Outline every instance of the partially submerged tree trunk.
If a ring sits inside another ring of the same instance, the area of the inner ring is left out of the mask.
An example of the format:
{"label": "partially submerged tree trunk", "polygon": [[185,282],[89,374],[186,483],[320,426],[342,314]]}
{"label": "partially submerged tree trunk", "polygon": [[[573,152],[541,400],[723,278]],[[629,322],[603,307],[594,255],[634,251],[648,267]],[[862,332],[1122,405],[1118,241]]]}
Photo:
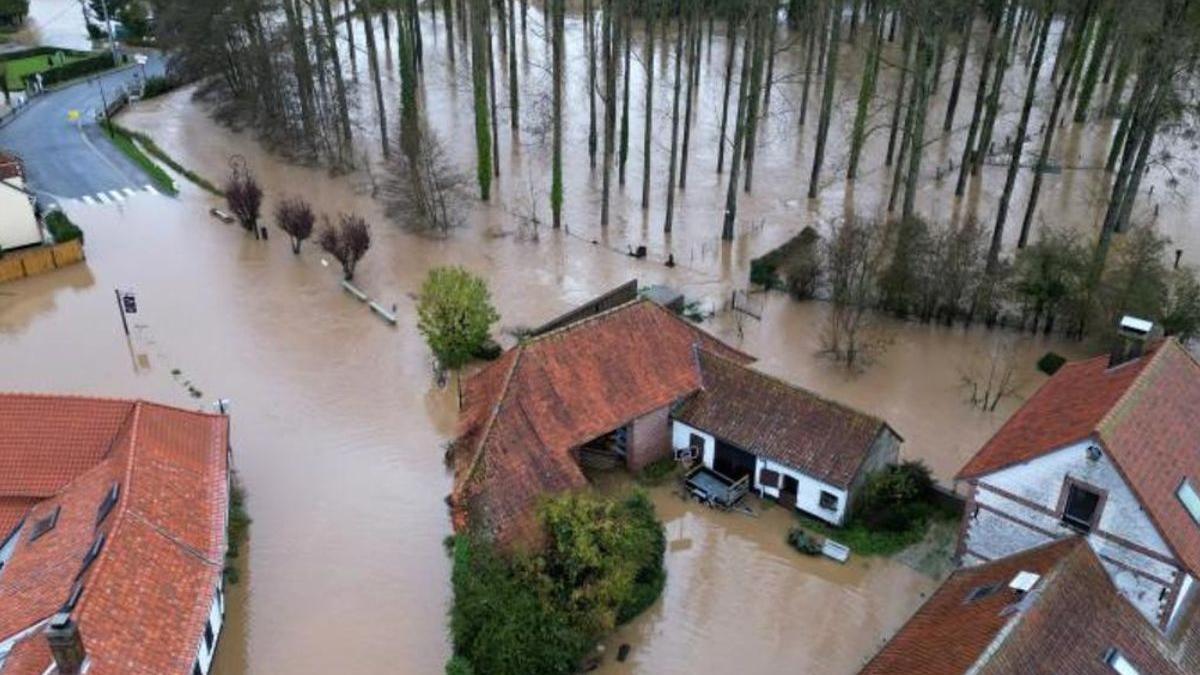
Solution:
{"label": "partially submerged tree trunk", "polygon": [[840,27],[840,16],[835,15],[831,25],[829,38],[830,46],[827,60],[823,95],[811,176],[808,193],[808,199],[815,199],[819,191],[820,174],[824,156],[831,116],[833,100],[835,93]]}
{"label": "partially submerged tree trunk", "polygon": [[955,192],[956,197],[963,197],[970,167],[974,165],[975,145],[986,98],[994,52],[1000,29],[1001,18],[998,13],[993,19],[980,68],[980,76],[975,99],[971,121],[963,150]]}
{"label": "partially submerged tree trunk", "polygon": [[476,174],[482,200],[489,201],[492,176],[492,154],[488,104],[488,78],[486,61],[490,62],[486,37],[487,0],[471,0],[471,60],[477,161]]}
{"label": "partially submerged tree trunk", "polygon": [[642,192],[641,205],[643,210],[647,209],[649,204],[652,132],[652,125],[654,109],[653,104],[654,62],[655,50],[655,23],[656,13],[652,11],[647,14],[645,22],[646,39],[645,58],[645,77],[646,81],[644,123]]}
{"label": "partially submerged tree trunk", "polygon": [[361,14],[363,20],[368,50],[368,60],[370,72],[374,85],[377,107],[377,114],[380,127],[382,153],[384,158],[389,157],[389,144],[387,130],[387,115],[384,103],[380,71],[370,8],[370,0],[358,0]]}
{"label": "partially submerged tree trunk", "polygon": [[737,37],[737,23],[736,18],[730,18],[728,24],[727,48],[720,128],[718,139],[718,148],[717,171],[718,175],[723,172],[724,159],[726,143],[729,106],[729,98],[731,89]]}
{"label": "partially submerged tree trunk", "polygon": [[859,161],[866,135],[866,125],[870,110],[870,106],[875,94],[877,79],[881,57],[884,29],[882,18],[882,6],[877,4],[871,17],[873,27],[864,66],[856,108],[856,113],[852,131],[847,180],[854,181],[857,176]]}
{"label": "partially submerged tree trunk", "polygon": [[564,0],[550,0],[552,16],[553,88],[553,131],[551,204],[554,229],[559,229],[562,225],[563,188],[562,143],[563,126],[562,122],[563,106],[564,66]]}
{"label": "partially submerged tree trunk", "polygon": [[748,86],[749,82],[749,68],[755,43],[759,40],[759,28],[752,14],[747,20],[748,34],[743,47],[741,74],[739,82],[738,108],[734,129],[734,141],[731,153],[731,166],[726,198],[726,205],[723,217],[722,240],[731,242],[734,237],[734,226],[736,219],[738,183],[745,132],[745,120],[747,113],[747,99],[750,94]]}
{"label": "partially submerged tree trunk", "polygon": [[[664,226],[664,232],[672,232],[676,170],[676,158],[678,150],[679,123],[683,50],[684,36],[684,29],[682,13],[680,10],[678,21],[675,52],[675,75],[673,97],[672,128],[667,187],[667,202]],[[680,9],[682,4],[677,5]]]}

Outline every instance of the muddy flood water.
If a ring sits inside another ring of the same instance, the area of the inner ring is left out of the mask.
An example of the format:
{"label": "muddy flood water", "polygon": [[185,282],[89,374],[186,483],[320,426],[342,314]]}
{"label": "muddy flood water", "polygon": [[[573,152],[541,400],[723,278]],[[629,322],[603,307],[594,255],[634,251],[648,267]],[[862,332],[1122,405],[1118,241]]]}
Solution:
{"label": "muddy flood water", "polygon": [[[266,215],[281,196],[304,195],[321,214],[355,210],[372,222],[372,247],[358,270],[359,284],[372,296],[399,309],[399,327],[386,326],[339,288],[339,274],[311,244],[294,257],[280,234],[263,243],[206,215],[215,199],[182,181],[178,199],[145,194],[113,206],[64,205],[87,234],[87,264],[0,287],[0,385],[5,389],[145,397],[189,408],[231,398],[235,461],[254,521],[215,662],[217,675],[292,673],[441,673],[450,649],[444,621],[450,600],[449,563],[441,545],[450,528],[445,502],[451,479],[441,459],[457,418],[453,388],[436,386],[430,355],[415,327],[413,296],[428,268],[461,263],[488,280],[504,330],[539,322],[628,279],[672,284],[718,312],[704,327],[759,358],[759,368],[886,419],[905,439],[904,456],[926,460],[944,484],[1043,379],[1032,365],[1048,349],[1075,357],[1083,347],[1051,338],[877,320],[891,344],[863,373],[851,374],[818,353],[826,306],[773,294],[754,298],[756,319],[724,310],[731,291],[746,286],[748,261],[810,224],[821,226],[852,208],[876,212],[883,183],[864,179],[855,191],[845,191],[836,147],[830,160],[828,189],[812,204],[803,199],[811,134],[790,134],[799,60],[785,52],[769,130],[760,149],[753,195],[743,195],[738,237],[731,245],[718,242],[723,183],[713,171],[723,44],[718,32],[702,76],[688,189],[679,199],[675,233],[661,234],[666,148],[656,140],[653,207],[640,210],[641,123],[632,124],[628,185],[614,194],[614,224],[602,232],[598,224],[599,173],[589,172],[585,150],[570,153],[566,162],[568,233],[520,226],[521,215],[546,211],[548,147],[533,131],[539,114],[526,105],[520,142],[512,143],[502,117],[503,174],[491,206],[468,205],[466,225],[444,238],[427,237],[387,220],[364,172],[339,177],[280,161],[248,134],[219,127],[189,89],[133,107],[120,121],[148,133],[182,164],[215,180],[225,175],[231,155],[241,154],[267,191]],[[657,488],[652,493],[668,534],[668,581],[662,600],[608,641],[610,658],[622,642],[633,646],[628,662],[604,664],[604,673],[775,672],[853,673],[914,610],[939,581],[893,560],[854,558],[846,565],[800,557],[783,541],[791,517],[781,508],[759,509],[759,517],[714,513]],[[450,71],[441,25],[427,28],[426,113],[459,169],[470,172],[474,158],[465,73]],[[981,412],[965,403],[963,376],[997,347],[1013,351],[1020,387],[992,412]],[[1089,228],[1094,215],[1071,200],[1097,181],[1092,171],[1069,172],[1047,179],[1044,216]],[[989,209],[1003,171],[992,168],[962,207],[952,207],[931,163],[922,208],[933,214]],[[587,110],[577,38],[569,43],[572,69],[567,147],[585,148]],[[519,39],[524,88],[549,88],[533,2],[528,45]],[[121,332],[112,290],[135,288],[140,307],[130,341]],[[1163,209],[1162,218],[1184,242],[1185,200]],[[361,134],[373,127],[365,75],[357,91]],[[669,122],[669,97],[656,93],[656,138]],[[840,87],[849,101],[858,68],[850,57]],[[649,259],[637,262],[621,252],[638,243],[651,247]],[[1107,149],[1065,134],[1089,158]],[[866,174],[881,172],[879,152],[869,147]],[[640,66],[634,61],[632,91],[640,92]],[[831,141],[849,121],[838,112]],[[671,270],[661,263],[669,252],[682,264]],[[370,173],[381,181],[387,169],[377,162]]]}

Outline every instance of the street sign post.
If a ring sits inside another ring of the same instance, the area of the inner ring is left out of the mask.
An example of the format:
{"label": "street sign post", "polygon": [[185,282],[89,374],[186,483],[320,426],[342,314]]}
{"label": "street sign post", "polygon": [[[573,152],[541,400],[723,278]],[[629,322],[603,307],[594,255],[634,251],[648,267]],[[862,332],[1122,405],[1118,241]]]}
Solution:
{"label": "street sign post", "polygon": [[137,314],[137,302],[136,297],[133,291],[123,291],[119,289],[114,289],[115,294],[124,332],[128,337],[130,333],[126,314]]}

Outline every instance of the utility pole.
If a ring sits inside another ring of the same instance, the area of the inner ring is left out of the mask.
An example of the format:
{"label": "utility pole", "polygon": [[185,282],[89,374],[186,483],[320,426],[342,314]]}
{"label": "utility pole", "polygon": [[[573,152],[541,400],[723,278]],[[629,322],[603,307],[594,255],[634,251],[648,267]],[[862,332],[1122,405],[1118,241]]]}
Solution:
{"label": "utility pole", "polygon": [[111,17],[108,10],[107,0],[101,0],[102,7],[104,14],[104,18],[107,28],[109,41],[110,53],[112,57],[114,68],[117,64],[117,56],[115,46],[115,39]]}
{"label": "utility pole", "polygon": [[121,319],[124,332],[127,337],[130,335],[122,294],[119,289],[114,289],[118,308]]}

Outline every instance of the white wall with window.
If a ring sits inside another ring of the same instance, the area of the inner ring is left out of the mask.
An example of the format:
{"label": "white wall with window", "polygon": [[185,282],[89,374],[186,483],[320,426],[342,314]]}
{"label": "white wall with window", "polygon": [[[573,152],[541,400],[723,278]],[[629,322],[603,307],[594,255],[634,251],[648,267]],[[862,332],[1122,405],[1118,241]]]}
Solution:
{"label": "white wall with window", "polygon": [[1109,573],[1116,587],[1155,624],[1175,607],[1171,594],[1181,570],[1165,541],[1117,469],[1100,446],[1086,440],[978,478],[973,495],[974,502],[963,537],[964,563],[973,564],[1007,556],[1060,537],[1083,533]]}
{"label": "white wall with window", "polygon": [[207,675],[211,666],[220,632],[223,624],[223,616],[225,607],[223,591],[223,577],[218,574],[218,584],[215,588],[213,601],[203,630],[198,643],[198,651],[193,670],[193,675]]}
{"label": "white wall with window", "polygon": [[[842,525],[846,514],[847,494],[845,490],[819,481],[789,466],[757,456],[756,466],[751,485],[760,495],[777,499],[784,486],[784,476],[789,477],[795,481],[796,495],[795,507],[831,524]],[[706,467],[714,467],[716,441],[712,435],[677,420],[672,420],[672,447],[677,450],[698,448],[698,457]],[[764,469],[776,475],[776,480],[771,481],[769,473],[767,485],[762,482]]]}

